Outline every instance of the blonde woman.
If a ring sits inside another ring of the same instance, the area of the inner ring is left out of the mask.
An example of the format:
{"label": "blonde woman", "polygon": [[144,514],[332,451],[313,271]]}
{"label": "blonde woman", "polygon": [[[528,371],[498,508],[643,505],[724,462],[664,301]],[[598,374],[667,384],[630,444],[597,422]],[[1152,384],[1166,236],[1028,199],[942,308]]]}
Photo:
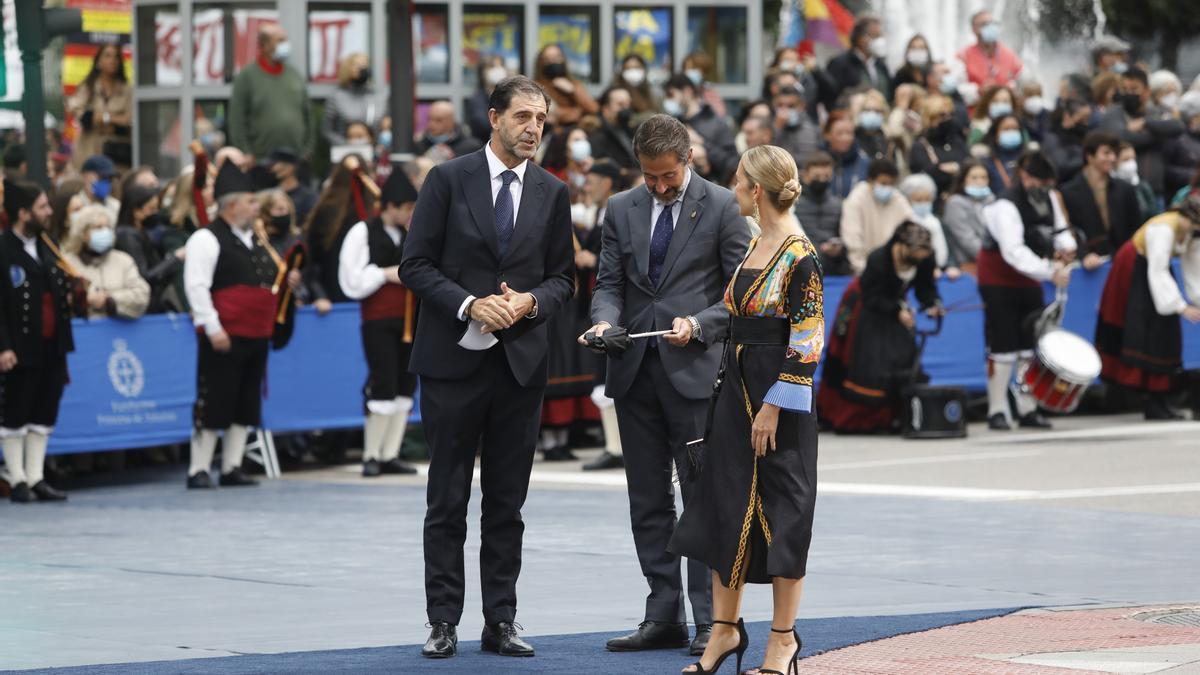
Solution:
{"label": "blonde woman", "polygon": [[824,345],[823,284],[817,254],[791,210],[801,190],[795,161],[785,149],[764,145],[745,152],[736,174],[735,196],[742,214],[755,217],[763,233],[751,241],[747,254],[725,291],[725,304],[732,316],[718,394],[694,497],[685,508],[669,548],[673,554],[704,562],[711,568],[714,627],[702,659],[684,669],[684,673],[715,673],[730,654],[737,656],[738,673],[749,639],[739,614],[744,583],[772,583],[774,599],[774,616],[761,674],[792,674],[802,643],[793,626],[801,596],[812,529],[816,490],[817,422],[813,412],[812,382]]}
{"label": "blonde woman", "polygon": [[134,259],[126,253],[114,249],[115,231],[111,213],[104,206],[92,204],[84,207],[71,216],[69,233],[63,247],[64,257],[88,283],[87,304],[89,318],[102,317],[117,317],[136,320],[145,313],[150,301],[150,286],[140,275]]}
{"label": "blonde woman", "polygon": [[352,53],[344,58],[339,66],[337,88],[326,102],[321,132],[330,146],[346,145],[346,131],[352,122],[365,123],[374,137],[378,138],[387,109],[385,97],[373,87],[369,58],[364,53]]}

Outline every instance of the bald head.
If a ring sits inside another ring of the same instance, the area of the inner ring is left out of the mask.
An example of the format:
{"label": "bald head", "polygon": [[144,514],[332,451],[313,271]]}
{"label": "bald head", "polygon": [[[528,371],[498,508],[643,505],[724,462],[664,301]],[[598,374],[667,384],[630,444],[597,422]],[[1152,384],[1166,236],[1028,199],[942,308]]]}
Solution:
{"label": "bald head", "polygon": [[448,101],[442,100],[431,104],[429,109],[426,130],[430,136],[440,136],[453,134],[457,126],[454,105]]}
{"label": "bald head", "polygon": [[288,37],[286,32],[278,23],[268,23],[260,27],[258,35],[258,47],[260,56],[268,60],[272,60],[274,56],[276,47],[279,44],[287,41]]}

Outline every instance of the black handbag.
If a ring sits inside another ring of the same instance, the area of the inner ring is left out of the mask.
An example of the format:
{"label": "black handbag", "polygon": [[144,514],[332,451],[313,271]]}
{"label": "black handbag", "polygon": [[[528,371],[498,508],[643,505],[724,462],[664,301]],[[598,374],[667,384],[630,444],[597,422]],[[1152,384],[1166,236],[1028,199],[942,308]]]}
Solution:
{"label": "black handbag", "polygon": [[681,480],[697,478],[702,472],[708,450],[708,440],[712,430],[717,403],[726,375],[726,361],[731,340],[732,322],[730,322],[723,344],[720,366],[713,384],[707,411],[704,432],[702,437],[685,444],[688,468],[686,476],[680,476]]}

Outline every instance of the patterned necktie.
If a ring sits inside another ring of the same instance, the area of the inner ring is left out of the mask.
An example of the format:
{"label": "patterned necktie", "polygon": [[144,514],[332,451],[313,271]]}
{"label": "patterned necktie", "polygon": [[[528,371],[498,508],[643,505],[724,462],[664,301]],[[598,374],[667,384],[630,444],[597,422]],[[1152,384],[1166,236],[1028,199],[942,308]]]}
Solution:
{"label": "patterned necktie", "polygon": [[494,221],[497,232],[499,245],[499,252],[501,257],[505,257],[514,229],[514,210],[512,196],[510,190],[510,185],[518,176],[511,170],[506,170],[500,176],[503,182],[502,186],[496,197],[494,208]]}
{"label": "patterned necktie", "polygon": [[648,273],[649,279],[654,286],[658,285],[666,255],[670,244],[673,233],[672,211],[674,203],[664,207],[653,230],[650,246]]}

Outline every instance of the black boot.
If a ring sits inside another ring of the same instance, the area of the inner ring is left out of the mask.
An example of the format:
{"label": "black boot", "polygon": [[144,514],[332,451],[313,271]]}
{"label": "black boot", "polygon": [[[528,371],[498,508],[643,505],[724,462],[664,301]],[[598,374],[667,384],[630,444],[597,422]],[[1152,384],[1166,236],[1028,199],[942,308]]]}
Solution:
{"label": "black boot", "polygon": [[34,502],[35,498],[27,483],[22,482],[17,484],[12,487],[10,500],[15,503],[29,503]]}
{"label": "black boot", "polygon": [[50,486],[44,479],[32,487],[32,491],[37,497],[39,501],[63,501],[67,500],[67,494]]}

